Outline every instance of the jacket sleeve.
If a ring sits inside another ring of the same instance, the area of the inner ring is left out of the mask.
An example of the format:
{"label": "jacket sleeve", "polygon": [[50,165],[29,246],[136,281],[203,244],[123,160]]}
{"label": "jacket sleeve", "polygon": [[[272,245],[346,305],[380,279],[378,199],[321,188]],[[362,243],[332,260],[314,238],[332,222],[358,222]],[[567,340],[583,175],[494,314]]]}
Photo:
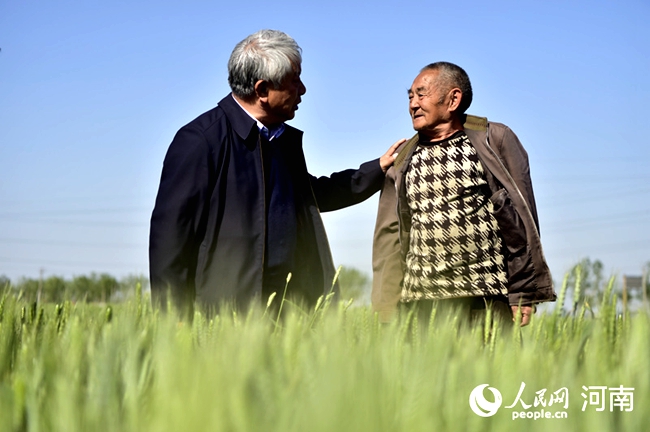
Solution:
{"label": "jacket sleeve", "polygon": [[503,136],[496,140],[497,146],[497,151],[501,159],[527,203],[532,215],[539,234],[539,224],[532,184],[530,173],[530,169],[528,155],[518,138],[508,126],[503,126]]}
{"label": "jacket sleeve", "polygon": [[337,210],[343,208],[362,202],[380,190],[385,176],[383,171],[379,163],[379,158],[365,163],[356,170],[350,169],[334,173],[329,176],[318,177],[310,176],[312,189],[319,208],[322,212]]}
{"label": "jacket sleeve", "polygon": [[[539,234],[539,224],[534,195],[532,186],[528,156],[516,135],[506,126],[502,125],[491,130],[499,131],[494,140],[496,150],[499,156],[530,212],[528,217],[522,204],[514,206],[519,214],[518,218],[525,227],[525,239],[521,248],[517,247],[520,242],[515,241],[508,245],[508,274],[509,282],[508,287],[510,304],[532,304],[544,301],[553,301],[555,297],[552,286],[552,281],[548,267],[544,259]],[[511,194],[511,200],[522,202],[519,198]]]}
{"label": "jacket sleeve", "polygon": [[[209,166],[210,154],[206,139],[201,132],[185,127],[178,132],[169,148],[164,161],[159,189],[151,219],[149,253],[152,300],[164,308],[170,300],[184,312],[187,307],[191,308],[195,295],[195,274],[199,247],[204,235],[209,195]],[[166,296],[171,293],[171,299]]]}
{"label": "jacket sleeve", "polygon": [[392,166],[387,172],[380,198],[373,243],[373,282],[371,298],[373,310],[378,313],[380,322],[388,322],[395,316],[401,295],[402,277],[402,262],[399,238],[399,226],[397,210],[397,193],[395,187],[395,170]]}

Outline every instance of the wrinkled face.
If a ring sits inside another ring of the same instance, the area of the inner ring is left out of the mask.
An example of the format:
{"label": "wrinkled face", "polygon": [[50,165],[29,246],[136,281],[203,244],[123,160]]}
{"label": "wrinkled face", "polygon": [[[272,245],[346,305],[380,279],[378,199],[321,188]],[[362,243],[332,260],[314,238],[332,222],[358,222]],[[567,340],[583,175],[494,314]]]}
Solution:
{"label": "wrinkled face", "polygon": [[279,122],[283,122],[294,118],[298,105],[301,101],[301,96],[306,93],[306,88],[300,79],[301,69],[300,65],[294,67],[292,73],[285,77],[278,89],[275,89],[269,86],[268,92],[267,113]]}
{"label": "wrinkled face", "polygon": [[425,70],[417,76],[408,92],[409,100],[409,110],[412,120],[413,126],[415,130],[424,132],[432,130],[449,119],[450,113],[448,110],[447,95],[443,95],[441,89],[437,87],[437,78],[440,71],[432,70]]}

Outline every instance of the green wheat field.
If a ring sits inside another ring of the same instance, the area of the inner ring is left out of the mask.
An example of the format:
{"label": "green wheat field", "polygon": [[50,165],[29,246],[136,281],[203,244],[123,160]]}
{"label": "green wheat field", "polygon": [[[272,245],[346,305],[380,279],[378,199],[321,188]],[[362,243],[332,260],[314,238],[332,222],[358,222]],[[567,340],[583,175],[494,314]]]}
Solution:
{"label": "green wheat field", "polygon": [[[389,326],[379,323],[369,307],[323,298],[316,307],[308,310],[275,298],[270,308],[263,304],[244,313],[224,307],[217,315],[196,314],[191,322],[154,310],[137,285],[131,300],[120,304],[69,302],[39,304],[21,299],[20,294],[7,289],[0,300],[0,431],[508,431],[650,431],[650,318],[645,308],[623,313],[611,280],[598,304],[581,303],[567,313],[564,299],[577,288],[566,277],[557,302],[536,314],[530,326],[510,331],[487,324],[474,326],[460,325],[457,317],[423,323],[408,314]],[[483,383],[498,391],[502,399],[499,407],[495,394],[485,387],[483,402],[499,408],[491,416],[481,417],[470,408],[470,393]]]}

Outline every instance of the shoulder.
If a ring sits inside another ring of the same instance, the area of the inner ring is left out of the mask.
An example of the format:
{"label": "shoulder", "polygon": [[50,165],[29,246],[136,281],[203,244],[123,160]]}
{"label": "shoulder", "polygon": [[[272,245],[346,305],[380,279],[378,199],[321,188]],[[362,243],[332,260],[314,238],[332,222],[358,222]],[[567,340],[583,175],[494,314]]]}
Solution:
{"label": "shoulder", "polygon": [[183,126],[176,132],[168,150],[168,160],[188,157],[188,155],[194,155],[203,157],[214,150],[222,140],[225,135],[228,128],[226,117],[221,109],[218,106],[208,111],[203,113],[188,123]]}
{"label": "shoulder", "polygon": [[224,111],[219,105],[203,113],[182,127],[179,131],[188,130],[204,133],[208,133],[216,128],[218,129],[228,124],[228,119]]}
{"label": "shoulder", "polygon": [[491,121],[484,117],[480,117],[467,115],[467,120],[465,124],[465,131],[473,145],[478,149],[484,147],[479,143],[486,143],[494,150],[502,161],[512,155],[520,154],[525,156],[526,152],[518,138],[509,126],[499,122]]}
{"label": "shoulder", "polygon": [[490,137],[497,138],[502,140],[510,135],[514,135],[514,132],[508,126],[504,124],[499,122],[489,121],[488,124],[488,129]]}
{"label": "shoulder", "polygon": [[491,121],[489,121],[487,117],[483,117],[470,114],[465,114],[464,128],[467,134],[474,136],[485,135],[486,131],[490,136],[490,138],[502,138],[508,131],[511,133],[509,127],[502,123]]}
{"label": "shoulder", "polygon": [[512,130],[510,127],[502,123],[496,122],[489,122],[489,140],[500,149],[507,151],[511,151],[515,150],[519,152],[526,152],[516,134]]}
{"label": "shoulder", "polygon": [[500,122],[490,121],[485,117],[480,117],[468,114],[464,125],[465,131],[472,142],[477,141],[483,141],[487,140],[493,148],[500,150],[504,147],[515,145],[520,146],[519,140],[511,129],[506,125]]}
{"label": "shoulder", "polygon": [[522,167],[528,165],[528,155],[526,150],[515,133],[506,124],[495,122],[489,122],[488,139],[491,147],[495,149],[500,158],[509,169],[513,169],[517,165]]}

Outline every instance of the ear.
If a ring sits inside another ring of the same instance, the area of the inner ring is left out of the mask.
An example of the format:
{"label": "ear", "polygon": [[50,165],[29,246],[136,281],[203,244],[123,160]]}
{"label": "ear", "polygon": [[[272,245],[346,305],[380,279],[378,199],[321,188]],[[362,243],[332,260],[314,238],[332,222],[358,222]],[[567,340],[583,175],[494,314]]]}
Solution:
{"label": "ear", "polygon": [[255,90],[256,97],[262,101],[262,102],[266,102],[268,100],[269,84],[267,81],[262,80],[258,80],[255,84],[254,88]]}
{"label": "ear", "polygon": [[458,88],[454,88],[449,91],[448,98],[449,96],[448,103],[448,108],[450,112],[453,112],[457,110],[461,102],[463,96],[462,91]]}

